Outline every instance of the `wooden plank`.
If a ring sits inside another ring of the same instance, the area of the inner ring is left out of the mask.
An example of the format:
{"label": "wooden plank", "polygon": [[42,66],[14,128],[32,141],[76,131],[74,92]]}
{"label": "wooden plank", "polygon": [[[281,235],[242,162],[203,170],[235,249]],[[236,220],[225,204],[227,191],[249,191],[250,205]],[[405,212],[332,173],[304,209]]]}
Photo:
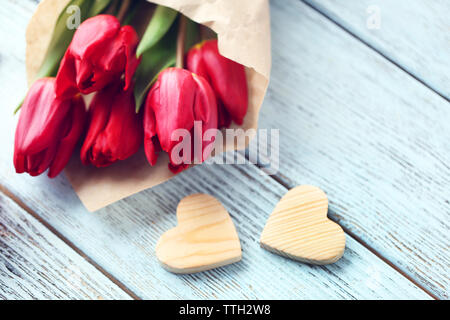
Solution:
{"label": "wooden plank", "polygon": [[272,5],[273,67],[271,85],[262,110],[260,128],[280,128],[280,168],[278,177],[291,187],[301,184],[313,184],[326,191],[331,200],[330,208],[333,218],[433,293],[442,298],[449,298],[450,235],[449,230],[450,204],[449,200],[450,168],[450,106],[446,100],[434,93],[326,19],[308,6],[299,1],[281,2],[273,1]]}
{"label": "wooden plank", "polygon": [[[26,89],[25,76],[23,65],[24,48],[21,43],[23,37],[17,36],[11,37],[3,34],[8,30],[17,30],[19,35],[25,28],[27,12],[21,18],[7,19],[8,24],[1,32],[16,48],[11,51],[1,48],[0,77],[4,85],[0,86],[0,94],[3,98],[0,119],[2,130],[0,137],[3,148],[0,158],[0,181],[53,227],[88,256],[140,297],[147,298],[190,298],[194,299],[217,298],[288,298],[430,298],[425,293],[349,236],[347,236],[347,248],[343,257],[338,263],[324,267],[304,265],[272,254],[260,248],[259,237],[267,218],[280,198],[287,190],[269,177],[264,177],[255,166],[219,165],[212,166],[202,165],[185,172],[163,185],[128,198],[97,213],[91,214],[85,210],[63,176],[51,181],[44,177],[35,178],[15,174],[12,164],[13,138],[15,122],[10,111]],[[154,248],[161,234],[176,225],[175,210],[178,201],[186,195],[199,192],[208,193],[218,198],[230,213],[237,228],[243,251],[243,260],[236,264],[195,275],[178,276],[168,273],[159,266],[154,252]],[[8,5],[15,8],[16,3],[7,1]],[[338,198],[331,198],[332,203]]]}
{"label": "wooden plank", "polygon": [[445,0],[436,0],[432,1],[420,0],[411,1],[407,0],[349,0],[345,1],[325,0],[304,0],[380,52],[450,100],[450,18],[450,2]]}
{"label": "wooden plank", "polygon": [[0,299],[131,299],[127,294],[53,234],[40,223],[11,200],[0,193]]}
{"label": "wooden plank", "polygon": [[[140,297],[151,299],[163,298],[186,299],[239,299],[256,298],[260,299],[365,298],[430,298],[427,295],[353,239],[347,235],[347,248],[342,259],[335,264],[324,267],[311,266],[288,260],[260,249],[259,238],[267,218],[286,189],[274,182],[271,178],[262,176],[254,165],[202,165],[181,174],[169,182],[121,201],[96,213],[87,213],[64,177],[51,181],[44,177],[35,179],[10,173],[0,175],[2,181],[51,225],[79,247],[88,256]],[[241,262],[199,274],[182,276],[169,273],[159,265],[155,252],[156,243],[162,234],[176,225],[175,211],[179,200],[192,193],[208,193],[218,198],[231,215],[241,241],[243,257]],[[1,165],[6,170],[6,163],[2,158]],[[274,278],[278,281],[266,281]]]}

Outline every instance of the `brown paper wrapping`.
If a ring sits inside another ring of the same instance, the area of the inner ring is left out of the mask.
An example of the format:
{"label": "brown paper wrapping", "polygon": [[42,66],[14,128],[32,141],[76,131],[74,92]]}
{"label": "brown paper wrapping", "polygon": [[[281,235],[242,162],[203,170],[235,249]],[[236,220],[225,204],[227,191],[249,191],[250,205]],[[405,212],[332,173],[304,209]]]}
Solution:
{"label": "brown paper wrapping", "polygon": [[[217,33],[220,51],[222,55],[246,66],[249,91],[249,109],[241,129],[257,129],[258,115],[269,83],[271,64],[270,21],[268,0],[255,0],[249,1],[231,0],[154,0],[151,2],[169,7],[179,11],[191,19],[210,28]],[[66,175],[80,199],[87,209],[92,212],[143,190],[150,188],[170,179],[174,175],[167,169],[168,155],[161,155],[156,166],[152,167],[148,164],[142,150],[126,161],[118,162],[107,168],[100,169],[81,165],[78,154],[75,153],[65,171]],[[43,0],[39,5],[28,26],[26,36],[27,43],[26,58],[27,77],[29,85],[33,82],[47,50],[57,18],[70,0]],[[233,150],[237,147],[233,144],[225,145],[225,150]]]}

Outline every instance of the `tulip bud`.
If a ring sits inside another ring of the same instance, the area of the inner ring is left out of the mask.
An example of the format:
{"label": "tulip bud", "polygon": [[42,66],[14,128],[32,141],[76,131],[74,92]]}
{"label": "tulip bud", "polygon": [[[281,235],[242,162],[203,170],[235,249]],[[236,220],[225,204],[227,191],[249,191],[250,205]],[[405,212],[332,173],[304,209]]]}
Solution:
{"label": "tulip bud", "polygon": [[127,91],[122,90],[123,83],[120,80],[106,87],[95,95],[89,109],[88,131],[81,151],[81,157],[82,163],[86,165],[91,164],[97,167],[106,167],[119,160],[125,160],[137,152],[142,144],[143,132],[141,116],[135,113],[135,102],[132,85]]}
{"label": "tulip bud", "polygon": [[[162,72],[149,93],[145,104],[144,127],[145,136],[144,145],[148,161],[151,165],[155,164],[157,157],[156,152],[155,137],[159,138],[159,144],[162,150],[166,151],[170,157],[170,161],[169,168],[172,172],[177,173],[187,168],[189,164],[184,162],[180,164],[173,160],[172,150],[180,142],[173,139],[173,133],[179,129],[184,129],[191,134],[191,139],[194,128],[194,121],[201,121],[202,125],[202,130],[201,135],[209,129],[217,129],[217,122],[218,120],[216,100],[211,87],[205,79],[186,70],[178,68],[169,68]],[[211,142],[205,142],[201,141],[202,154],[199,160],[202,161],[206,160],[203,156],[203,151]],[[191,160],[196,156],[191,152],[192,156]],[[193,141],[191,140],[191,147],[193,148]]]}
{"label": "tulip bud", "polygon": [[57,75],[56,84],[56,92],[59,97],[69,97],[79,92],[86,94],[92,93],[100,90],[113,81],[120,79],[123,74],[125,74],[125,91],[131,84],[132,78],[139,64],[140,60],[136,56],[136,50],[139,40],[137,33],[131,26],[127,26],[121,27],[119,21],[116,17],[109,15],[98,15],[83,22],[75,33],[72,41],[63,58]]}
{"label": "tulip bud", "polygon": [[229,127],[231,119],[239,125],[243,125],[242,124],[248,108],[248,90],[245,70],[244,66],[224,57],[219,54],[217,40],[207,40],[195,46],[189,51],[186,59],[187,69],[207,79],[214,91],[218,101],[219,113],[219,127]]}
{"label": "tulip bud", "polygon": [[48,176],[53,179],[61,172],[68,162],[77,143],[84,129],[86,114],[84,101],[81,96],[76,96],[71,99],[65,100],[56,97],[54,85],[55,78],[44,78],[35,82],[30,89],[23,103],[15,135],[14,165],[17,173],[27,172],[32,176],[38,176],[49,168]]}

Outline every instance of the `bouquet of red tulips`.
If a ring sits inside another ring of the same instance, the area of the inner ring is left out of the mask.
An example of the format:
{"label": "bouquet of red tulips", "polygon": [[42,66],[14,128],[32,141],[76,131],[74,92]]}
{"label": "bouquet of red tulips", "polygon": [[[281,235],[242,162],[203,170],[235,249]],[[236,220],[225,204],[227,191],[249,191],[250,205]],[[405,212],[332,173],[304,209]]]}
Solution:
{"label": "bouquet of red tulips", "polygon": [[[257,114],[267,87],[270,67],[270,49],[268,53],[269,63],[259,58],[254,62],[225,56],[219,48],[222,43],[222,35],[229,36],[230,32],[223,29],[228,26],[217,23],[221,15],[228,14],[229,24],[243,13],[229,14],[243,7],[233,8],[232,1],[223,0],[221,6],[178,0],[156,1],[168,6],[157,5],[144,0],[66,0],[63,6],[55,7],[55,0],[44,0],[40,5],[27,30],[27,67],[31,86],[21,106],[15,137],[14,164],[17,173],[28,173],[35,177],[47,171],[50,178],[56,177],[65,167],[68,177],[81,199],[91,211],[163,181],[187,168],[191,164],[204,162],[214,149],[215,131],[232,126],[245,129],[256,128]],[[181,142],[192,140],[197,133],[202,137],[209,131],[209,140],[200,140],[200,148],[194,148],[193,140],[190,149],[179,149]],[[233,55],[241,55],[235,50],[244,50],[243,56],[249,58],[248,49],[237,48],[229,40],[225,47]],[[257,9],[267,16],[265,23],[267,32],[268,9],[266,0],[260,0]],[[54,28],[45,51],[38,47],[50,28]],[[48,25],[42,22],[43,14],[50,15]],[[98,194],[102,188],[110,192],[106,195]],[[262,16],[256,11],[255,16]]]}

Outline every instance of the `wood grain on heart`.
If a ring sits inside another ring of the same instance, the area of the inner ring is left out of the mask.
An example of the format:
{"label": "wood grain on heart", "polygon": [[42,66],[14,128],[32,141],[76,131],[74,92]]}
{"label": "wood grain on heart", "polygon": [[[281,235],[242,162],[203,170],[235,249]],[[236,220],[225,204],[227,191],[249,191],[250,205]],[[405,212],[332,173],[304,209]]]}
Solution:
{"label": "wood grain on heart", "polygon": [[328,200],[326,194],[318,188],[313,186],[299,186],[289,191],[282,198],[275,208],[264,229],[260,240],[262,247],[272,252],[297,260],[314,264],[328,264],[333,263],[340,259],[344,252],[345,246],[345,235],[341,227],[327,218],[328,204]]}
{"label": "wood grain on heart", "polygon": [[241,259],[241,248],[239,239],[234,225],[227,211],[219,201],[213,197],[205,194],[195,194],[182,199],[177,208],[177,214],[178,226],[168,231],[161,236],[156,247],[156,254],[163,267],[172,272],[177,273],[192,273],[199,272],[215,268],[236,262]]}

